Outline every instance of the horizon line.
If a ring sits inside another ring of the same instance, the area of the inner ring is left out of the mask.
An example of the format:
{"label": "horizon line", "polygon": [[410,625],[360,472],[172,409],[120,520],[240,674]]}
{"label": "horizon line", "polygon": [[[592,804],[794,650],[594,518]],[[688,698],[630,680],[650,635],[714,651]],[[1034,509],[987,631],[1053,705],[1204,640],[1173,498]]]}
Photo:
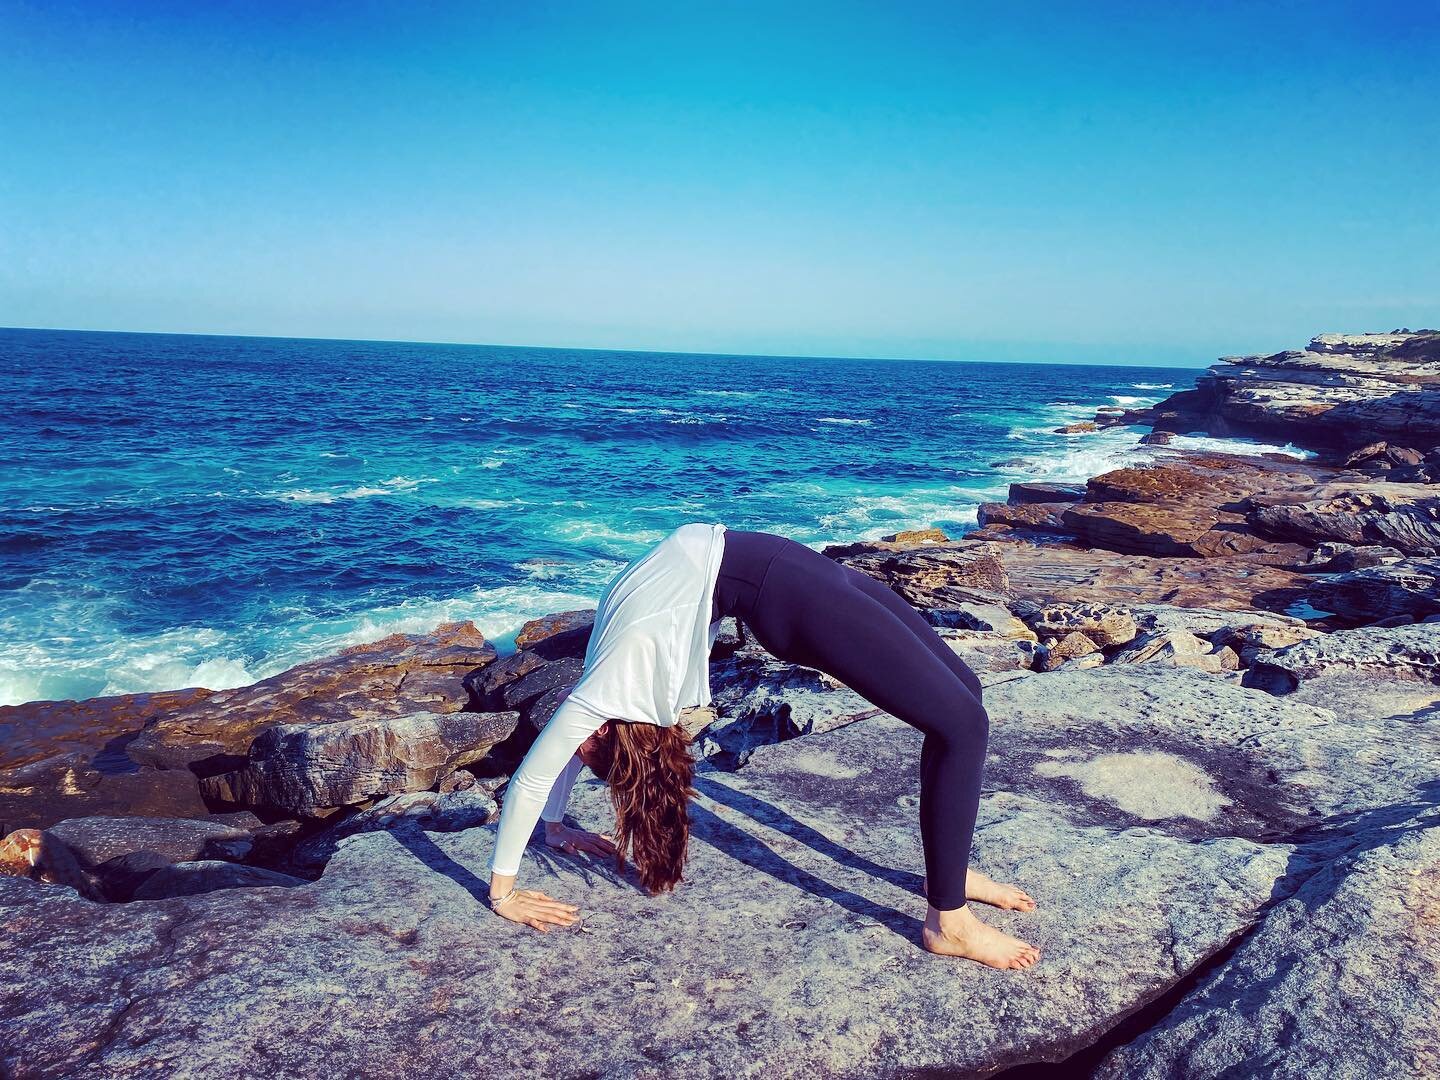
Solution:
{"label": "horizon line", "polygon": [[[1108,363],[1062,360],[1027,360],[971,359],[931,356],[853,356],[830,354],[748,353],[663,349],[616,348],[589,346],[566,346],[467,341],[436,341],[401,338],[354,338],[311,335],[255,334],[152,330],[126,330],[67,327],[0,326],[0,333],[12,331],[174,337],[193,337],[269,341],[300,341],[337,343],[427,345],[447,347],[519,349],[640,355],[815,360],[838,360],[876,362],[900,362],[1054,366],[1158,368],[1173,370],[1202,370],[1224,357],[1193,367],[1172,362],[1130,363],[1114,362]],[[1111,346],[1077,343],[1071,347],[1093,349]],[[1043,345],[1055,344],[1057,348],[1066,347],[1057,343],[1035,343]],[[1009,342],[1012,347],[1021,343]]]}

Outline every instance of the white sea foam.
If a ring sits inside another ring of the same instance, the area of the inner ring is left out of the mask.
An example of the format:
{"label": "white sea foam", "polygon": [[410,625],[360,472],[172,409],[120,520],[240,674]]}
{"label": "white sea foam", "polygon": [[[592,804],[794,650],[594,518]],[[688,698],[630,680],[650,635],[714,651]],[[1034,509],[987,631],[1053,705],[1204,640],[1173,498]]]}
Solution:
{"label": "white sea foam", "polygon": [[1123,406],[1131,406],[1152,400],[1154,399],[1141,396],[1129,395],[1111,395],[1110,398],[1115,404]]}
{"label": "white sea foam", "polygon": [[1135,383],[1130,385],[1135,389],[1148,390],[1173,389],[1173,383],[1154,384],[1150,383]]}
{"label": "white sea foam", "polygon": [[872,424],[873,420],[868,418],[826,417],[819,417],[816,422],[843,425],[854,425],[867,426]]}
{"label": "white sea foam", "polygon": [[1165,445],[1173,448],[1255,456],[1272,453],[1303,459],[1315,457],[1315,452],[1290,444],[1277,444],[1255,439],[1236,437],[1217,437],[1187,434],[1173,436]]}
{"label": "white sea foam", "polygon": [[693,392],[702,395],[745,398],[754,397],[758,395],[760,391],[728,390],[704,389],[698,389]]}

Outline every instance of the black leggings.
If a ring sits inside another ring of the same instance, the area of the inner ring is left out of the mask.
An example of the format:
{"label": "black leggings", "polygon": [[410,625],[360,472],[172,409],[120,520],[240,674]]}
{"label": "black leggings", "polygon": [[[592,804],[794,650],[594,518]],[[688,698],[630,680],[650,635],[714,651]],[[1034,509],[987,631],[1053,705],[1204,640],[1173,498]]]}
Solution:
{"label": "black leggings", "polygon": [[943,911],[965,904],[965,881],[977,812],[989,726],[980,681],[914,607],[877,579],[836,562],[805,545],[773,533],[727,529],[712,610],[712,620],[732,614],[750,628],[758,642],[778,659],[826,672],[878,707],[923,732],[919,814],[930,904]]}

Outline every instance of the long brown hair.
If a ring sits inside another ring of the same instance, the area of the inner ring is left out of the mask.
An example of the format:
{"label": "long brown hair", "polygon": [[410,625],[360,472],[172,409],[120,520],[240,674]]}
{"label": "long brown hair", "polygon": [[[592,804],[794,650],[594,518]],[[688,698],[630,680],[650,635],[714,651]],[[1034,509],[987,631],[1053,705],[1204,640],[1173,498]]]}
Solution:
{"label": "long brown hair", "polygon": [[691,787],[695,762],[689,750],[690,738],[682,724],[664,728],[651,723],[610,720],[610,734],[601,748],[605,772],[616,816],[616,867],[623,872],[628,849],[643,885],[653,894],[672,890],[680,879],[688,852],[689,827],[688,800],[697,793]]}

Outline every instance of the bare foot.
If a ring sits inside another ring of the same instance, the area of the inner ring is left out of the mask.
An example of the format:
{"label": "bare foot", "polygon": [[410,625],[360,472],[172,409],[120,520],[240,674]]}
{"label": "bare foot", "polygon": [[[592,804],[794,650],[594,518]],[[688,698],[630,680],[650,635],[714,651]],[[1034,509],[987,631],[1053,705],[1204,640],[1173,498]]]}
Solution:
{"label": "bare foot", "polygon": [[[966,899],[972,900],[1009,910],[1029,911],[1034,909],[1037,903],[1028,893],[1016,886],[997,882],[980,872],[969,868],[966,880]],[[928,891],[925,877],[922,877],[921,894],[925,895]]]}
{"label": "bare foot", "polygon": [[924,947],[933,953],[972,959],[989,966],[1002,969],[1023,969],[1033,966],[1040,957],[1040,949],[980,921],[966,906],[941,913],[929,906],[921,937]]}

